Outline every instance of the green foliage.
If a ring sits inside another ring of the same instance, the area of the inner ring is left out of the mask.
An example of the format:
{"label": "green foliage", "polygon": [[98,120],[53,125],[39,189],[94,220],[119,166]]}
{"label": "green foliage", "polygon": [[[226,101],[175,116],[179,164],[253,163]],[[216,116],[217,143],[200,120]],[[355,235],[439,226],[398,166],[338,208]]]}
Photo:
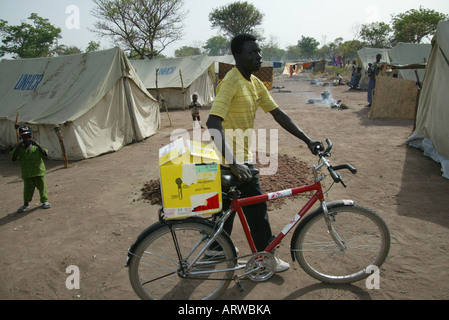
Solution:
{"label": "green foliage", "polygon": [[306,37],[302,36],[300,40],[298,42],[298,46],[301,52],[301,54],[302,58],[309,59],[313,59],[317,51],[318,47],[320,43],[315,39],[311,37]]}
{"label": "green foliage", "polygon": [[367,42],[368,46],[378,48],[387,48],[391,47],[390,38],[390,34],[392,30],[390,26],[386,23],[382,22],[376,22],[364,25],[363,24],[360,33],[361,39]]}
{"label": "green foliage", "polygon": [[256,27],[261,26],[264,15],[252,4],[246,2],[235,2],[225,6],[215,9],[209,14],[209,18],[212,28],[218,28],[224,32],[226,36],[232,38],[241,33],[250,33],[256,36],[261,36]]}
{"label": "green foliage", "polygon": [[78,54],[82,53],[82,50],[79,48],[75,46],[71,46],[59,45],[55,50],[55,54],[58,56],[68,55],[73,54]]}
{"label": "green foliage", "polygon": [[57,39],[62,38],[60,37],[61,29],[50,24],[48,19],[45,19],[39,16],[35,13],[32,13],[28,19],[32,21],[32,24],[24,22],[16,26],[9,26],[7,21],[0,19],[0,33],[3,45],[0,48],[0,56],[4,56],[6,54],[12,54],[14,58],[32,58],[50,56],[54,50],[53,46],[57,44]]}
{"label": "green foliage", "polygon": [[207,40],[206,45],[202,48],[206,50],[206,51],[209,56],[219,56],[226,55],[230,54],[230,44],[229,40],[222,36],[215,36]]}
{"label": "green foliage", "polygon": [[100,43],[98,42],[90,41],[87,48],[86,47],[86,52],[91,52],[98,51],[100,47]]}
{"label": "green foliage", "polygon": [[392,24],[394,32],[393,40],[397,43],[399,42],[416,43],[421,43],[423,39],[427,37],[429,40],[435,35],[438,24],[440,21],[448,19],[448,16],[430,9],[425,9],[421,6],[418,10],[412,9],[404,13],[399,14],[392,19]]}
{"label": "green foliage", "polygon": [[175,51],[175,57],[185,57],[197,55],[201,55],[202,53],[200,48],[198,48],[187,46],[183,46]]}

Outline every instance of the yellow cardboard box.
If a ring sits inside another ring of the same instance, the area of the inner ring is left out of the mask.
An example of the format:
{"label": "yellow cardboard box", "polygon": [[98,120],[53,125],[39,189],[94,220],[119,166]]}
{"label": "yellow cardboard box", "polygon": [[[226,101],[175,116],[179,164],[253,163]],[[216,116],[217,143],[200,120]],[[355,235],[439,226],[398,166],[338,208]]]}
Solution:
{"label": "yellow cardboard box", "polygon": [[164,214],[166,219],[176,219],[205,214],[212,214],[221,211],[222,205],[221,180],[219,158],[213,149],[206,144],[188,140],[184,143],[183,139],[178,139],[159,150],[159,162],[162,198],[163,198]]}

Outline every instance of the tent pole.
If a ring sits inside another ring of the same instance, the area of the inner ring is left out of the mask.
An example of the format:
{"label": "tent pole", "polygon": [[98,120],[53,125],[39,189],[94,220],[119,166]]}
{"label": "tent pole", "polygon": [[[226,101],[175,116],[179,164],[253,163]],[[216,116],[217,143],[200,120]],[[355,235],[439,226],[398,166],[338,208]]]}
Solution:
{"label": "tent pole", "polygon": [[58,138],[60,145],[64,163],[65,168],[68,168],[69,167],[67,155],[63,140],[63,137],[60,126],[59,124],[55,124],[54,129],[55,132]]}
{"label": "tent pole", "polygon": [[159,108],[163,108],[161,107],[164,106],[168,116],[171,128],[172,124],[169,112],[168,111],[166,100],[163,97],[159,92],[158,83],[158,78],[159,68],[157,68],[156,71],[156,99],[158,100],[159,104]]}
{"label": "tent pole", "polygon": [[127,79],[125,76],[123,81],[124,85],[125,95],[127,103],[129,114],[131,119],[131,123],[134,136],[133,143],[137,141],[138,141],[137,136],[135,125],[135,121],[131,108],[131,102],[129,97],[129,93],[127,85]]}
{"label": "tent pole", "polygon": [[180,69],[179,72],[181,80],[182,89],[183,101],[183,110],[187,109],[186,108],[185,96],[185,92],[183,80],[182,72]]}

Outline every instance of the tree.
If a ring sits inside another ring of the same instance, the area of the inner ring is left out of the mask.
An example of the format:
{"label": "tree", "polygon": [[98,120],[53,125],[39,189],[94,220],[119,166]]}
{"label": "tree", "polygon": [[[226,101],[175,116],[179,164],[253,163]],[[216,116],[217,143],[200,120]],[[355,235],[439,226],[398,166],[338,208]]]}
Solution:
{"label": "tree", "polygon": [[428,38],[430,40],[435,35],[437,28],[439,22],[448,18],[448,16],[442,13],[420,7],[419,10],[413,9],[392,17],[392,25],[394,32],[393,38],[396,43],[402,42],[415,43],[421,43],[424,38]]}
{"label": "tree", "polygon": [[203,47],[206,51],[209,56],[221,56],[226,55],[231,53],[230,50],[230,45],[229,40],[222,36],[215,36],[209,39],[208,39],[206,43]]}
{"label": "tree", "polygon": [[127,50],[136,54],[139,59],[147,58],[151,59],[164,51],[166,47],[182,38],[183,20],[186,12],[181,12],[183,5],[183,0],[93,0],[97,7],[93,9],[92,14],[100,20],[95,23],[95,32],[102,36],[109,36],[118,44],[122,46]]}
{"label": "tree", "polygon": [[197,55],[201,55],[202,53],[200,48],[193,47],[189,46],[183,46],[175,51],[175,57],[184,57]]}
{"label": "tree", "polygon": [[282,60],[282,59],[285,54],[285,50],[279,48],[279,44],[273,36],[270,36],[270,37],[269,41],[261,46],[263,59],[267,61],[278,61]]}
{"label": "tree", "polygon": [[257,30],[257,27],[261,25],[264,15],[252,4],[246,2],[235,2],[225,6],[215,9],[209,14],[209,18],[212,28],[217,28],[224,32],[226,36],[232,38],[241,33],[250,33],[260,38],[262,33]]}
{"label": "tree", "polygon": [[73,54],[78,54],[82,53],[82,50],[79,48],[75,46],[71,46],[59,45],[55,50],[55,54],[59,56],[61,56]]}
{"label": "tree", "polygon": [[54,48],[52,47],[57,45],[57,39],[61,38],[61,29],[50,24],[48,19],[45,19],[39,16],[35,13],[32,13],[28,19],[34,23],[32,24],[24,22],[16,26],[9,26],[7,21],[0,19],[0,33],[3,45],[0,48],[0,56],[4,56],[6,54],[12,54],[14,58],[33,58],[50,56],[53,52]]}
{"label": "tree", "polygon": [[382,22],[375,22],[368,24],[362,25],[360,32],[360,36],[362,40],[366,41],[370,47],[379,48],[387,48],[391,47],[390,34],[392,30],[390,26],[386,23]]}
{"label": "tree", "polygon": [[98,42],[90,41],[87,48],[86,49],[87,54],[89,52],[93,52],[99,50],[100,46],[100,43]]}
{"label": "tree", "polygon": [[340,44],[339,47],[339,54],[342,58],[345,66],[348,60],[352,60],[358,56],[357,51],[363,48],[363,44],[359,41],[355,40],[350,40],[352,41],[346,41]]}
{"label": "tree", "polygon": [[298,46],[301,52],[301,57],[307,59],[313,59],[317,51],[318,47],[320,43],[315,39],[311,37],[306,37],[302,36],[300,41],[299,39],[298,44]]}
{"label": "tree", "polygon": [[288,60],[296,60],[300,59],[301,55],[301,51],[299,47],[296,45],[292,45],[287,47],[287,50],[285,54],[285,59]]}

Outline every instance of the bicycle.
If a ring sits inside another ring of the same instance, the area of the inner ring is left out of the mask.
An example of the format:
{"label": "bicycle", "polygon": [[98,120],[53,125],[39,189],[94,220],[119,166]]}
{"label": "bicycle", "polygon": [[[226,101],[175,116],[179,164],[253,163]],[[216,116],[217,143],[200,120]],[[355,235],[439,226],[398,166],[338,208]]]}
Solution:
{"label": "bicycle", "polygon": [[[321,168],[326,167],[334,182],[346,186],[337,170],[346,169],[356,175],[357,170],[348,164],[333,167],[327,158],[331,156],[332,142],[327,138],[327,150],[318,153],[319,159],[318,165],[312,167],[315,179],[313,184],[248,198],[240,198],[238,189],[239,181],[231,174],[222,173],[222,193],[232,201],[230,208],[214,216],[214,220],[197,217],[192,217],[181,220],[164,220],[163,209],[159,209],[159,221],[154,224],[141,233],[129,250],[126,265],[129,269],[130,282],[137,295],[142,299],[162,299],[185,300],[215,299],[221,296],[231,283],[235,282],[239,289],[243,290],[240,280],[247,278],[255,282],[265,281],[271,278],[275,272],[276,263],[273,252],[288,233],[297,225],[291,239],[290,247],[292,260],[296,260],[305,272],[314,278],[328,284],[348,284],[367,278],[373,266],[380,267],[386,259],[390,246],[390,233],[384,220],[372,210],[358,205],[352,200],[343,200],[326,203],[321,182],[325,176],[318,175]],[[288,197],[308,192],[314,192],[305,205],[271,242],[263,252],[257,252],[242,208],[247,205]],[[232,212],[237,212],[252,254],[244,257],[237,257],[236,249],[230,237],[223,229],[224,223]],[[210,255],[212,246],[218,243],[222,250],[216,255]],[[309,213],[316,202],[320,202],[320,206]],[[238,259],[249,258],[244,264]],[[239,270],[243,270],[241,274],[234,274]]]}

